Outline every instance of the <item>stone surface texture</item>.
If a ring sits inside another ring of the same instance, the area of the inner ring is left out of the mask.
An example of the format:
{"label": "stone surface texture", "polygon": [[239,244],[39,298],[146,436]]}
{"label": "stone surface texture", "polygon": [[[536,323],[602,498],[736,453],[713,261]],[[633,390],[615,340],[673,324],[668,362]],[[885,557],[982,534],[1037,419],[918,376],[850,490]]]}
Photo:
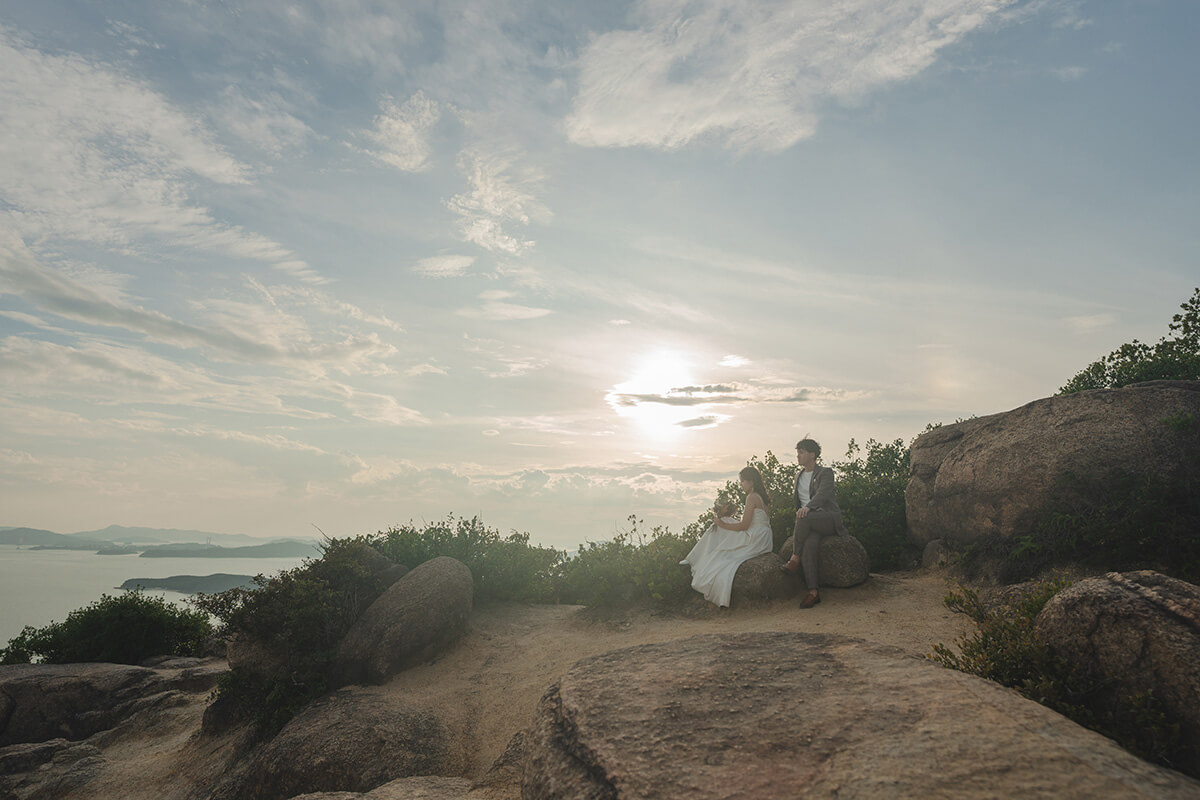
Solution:
{"label": "stone surface texture", "polygon": [[[870,560],[865,548],[854,536],[833,535],[822,538],[819,551],[818,579],[821,586],[840,588],[848,588],[862,584],[870,577]],[[782,545],[779,556],[786,562],[793,553],[791,537]],[[803,586],[804,582],[802,571],[789,578],[796,587]]]}
{"label": "stone surface texture", "polygon": [[781,560],[775,553],[767,553],[745,561],[737,568],[731,588],[730,606],[736,608],[765,605],[775,600],[789,597],[795,593],[797,589],[794,580],[780,570]]}
{"label": "stone surface texture", "polygon": [[465,629],[473,598],[473,579],[469,569],[456,559],[441,556],[419,565],[398,580],[364,611],[342,640],[333,670],[336,685],[384,683],[396,673],[431,658],[457,641]]}
{"label": "stone surface texture", "polygon": [[333,693],[313,702],[287,724],[274,738],[251,753],[243,770],[214,792],[213,798],[238,798],[242,800],[281,800],[305,793],[326,792],[368,792],[398,778],[427,775],[460,776],[467,765],[466,741],[450,734],[434,712],[406,705],[402,699],[379,688],[351,687]]}
{"label": "stone surface texture", "polygon": [[1187,457],[1185,438],[1163,420],[1189,415],[1200,419],[1200,381],[1155,381],[1117,389],[1092,390],[1037,400],[1014,410],[940,427],[918,437],[911,449],[911,477],[905,493],[910,538],[919,549],[938,538],[967,545],[991,534],[1007,537],[1025,532],[1039,516],[1048,512],[1057,480],[1068,474],[1101,476],[1112,468],[1167,477],[1175,473]]}
{"label": "stone surface texture", "polygon": [[189,659],[182,668],[154,668],[102,663],[63,664],[37,664],[0,666],[0,746],[28,742],[39,742],[59,738],[79,740],[113,727],[126,717],[152,704],[165,701],[171,693],[207,691],[226,668],[222,662],[210,660],[196,662]]}
{"label": "stone surface texture", "polygon": [[1114,690],[1134,694],[1150,690],[1180,727],[1191,760],[1185,767],[1200,773],[1200,587],[1149,570],[1097,576],[1078,582],[1056,594],[1041,611],[1034,624],[1037,635],[1055,651]]}
{"label": "stone surface texture", "polygon": [[1059,798],[1063,797],[1194,798],[1200,795],[1200,782],[1137,759],[1106,739],[1009,690],[888,647],[840,636],[816,634],[747,633],[707,635],[616,651],[579,662],[542,698],[527,750],[522,788],[525,800],[623,798],[743,798],[761,800],[780,798]]}

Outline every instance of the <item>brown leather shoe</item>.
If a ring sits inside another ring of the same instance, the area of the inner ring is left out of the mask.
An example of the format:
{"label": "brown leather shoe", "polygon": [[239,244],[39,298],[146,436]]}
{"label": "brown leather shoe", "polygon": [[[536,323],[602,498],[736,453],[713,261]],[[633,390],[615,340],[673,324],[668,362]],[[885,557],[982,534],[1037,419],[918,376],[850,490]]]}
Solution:
{"label": "brown leather shoe", "polygon": [[820,603],[821,599],[817,590],[813,590],[808,592],[808,593],[799,606],[803,609],[809,609]]}
{"label": "brown leather shoe", "polygon": [[789,574],[795,574],[800,571],[801,566],[799,560],[795,559],[795,566],[792,566],[792,559],[780,566],[780,570]]}

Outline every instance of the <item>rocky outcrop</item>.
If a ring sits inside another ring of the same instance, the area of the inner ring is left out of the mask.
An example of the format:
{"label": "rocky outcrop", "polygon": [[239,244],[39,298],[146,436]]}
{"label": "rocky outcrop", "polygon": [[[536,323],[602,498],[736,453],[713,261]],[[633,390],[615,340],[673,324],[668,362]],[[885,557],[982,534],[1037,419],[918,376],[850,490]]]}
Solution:
{"label": "rocky outcrop", "polygon": [[[820,585],[825,587],[848,588],[862,584],[869,578],[870,570],[869,556],[861,542],[852,536],[846,535],[833,535],[821,538],[819,550],[818,578]],[[781,548],[779,555],[784,562],[790,559],[793,553],[793,544],[790,537]],[[802,571],[790,577],[783,573],[796,588],[803,583]]]}
{"label": "rocky outcrop", "polygon": [[1049,513],[1062,479],[1069,475],[1102,476],[1116,470],[1171,478],[1184,467],[1192,444],[1167,422],[1173,419],[1200,418],[1200,381],[1156,381],[1116,389],[1092,390],[1038,400],[1014,410],[940,427],[918,437],[911,449],[911,478],[906,490],[906,507],[910,538],[920,549],[937,538],[968,544],[990,535],[1007,537],[1026,532],[1036,519]]}
{"label": "rocky outcrop", "polygon": [[149,706],[162,703],[171,693],[208,691],[225,668],[222,662],[187,660],[182,668],[150,668],[103,663],[50,665],[46,664],[0,666],[0,746],[28,742],[41,742],[57,738],[79,740],[113,727],[127,717]]}
{"label": "rocky outcrop", "polygon": [[833,635],[762,633],[705,636],[620,650],[579,662],[542,698],[528,747],[522,789],[525,800],[635,797],[704,800],[708,798],[884,797],[1057,797],[1194,798],[1200,790],[1200,782],[1137,759],[1108,740],[1005,688],[884,646]]}
{"label": "rocky outcrop", "polygon": [[429,659],[455,642],[465,629],[473,598],[473,580],[469,568],[453,558],[442,556],[430,560],[410,571],[397,581],[364,611],[341,642],[333,670],[335,685],[383,683],[399,671]]}
{"label": "rocky outcrop", "polygon": [[797,589],[794,581],[779,569],[782,562],[778,556],[773,553],[767,553],[743,562],[736,571],[731,588],[730,607],[743,607],[763,605],[775,600],[788,597],[794,594]]}
{"label": "rocky outcrop", "polygon": [[1179,766],[1192,774],[1200,774],[1200,587],[1152,571],[1122,572],[1082,580],[1058,593],[1047,603],[1035,621],[1035,629],[1040,639],[1103,687],[1102,692],[1132,697],[1150,690],[1174,722],[1178,723],[1190,763]]}
{"label": "rocky outcrop", "polygon": [[243,769],[212,794],[215,799],[283,800],[306,792],[366,792],[398,778],[428,775],[461,776],[467,765],[466,743],[461,735],[452,735],[433,712],[406,704],[397,694],[373,688],[353,687],[334,692],[310,704],[267,743],[253,752]]}
{"label": "rocky outcrop", "polygon": [[386,784],[366,793],[338,792],[322,792],[300,795],[290,800],[462,800],[469,797],[471,782],[464,778],[429,776],[400,779]]}
{"label": "rocky outcrop", "polygon": [[95,779],[105,765],[103,755],[97,747],[86,743],[56,739],[46,742],[19,744],[0,749],[0,798],[22,798],[65,798]]}

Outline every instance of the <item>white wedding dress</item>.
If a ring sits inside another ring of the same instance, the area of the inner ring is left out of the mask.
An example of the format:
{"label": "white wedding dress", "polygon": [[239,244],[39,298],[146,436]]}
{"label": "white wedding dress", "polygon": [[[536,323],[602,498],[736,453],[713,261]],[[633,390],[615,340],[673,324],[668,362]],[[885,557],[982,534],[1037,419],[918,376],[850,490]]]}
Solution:
{"label": "white wedding dress", "polygon": [[[735,531],[718,528],[714,524],[703,534],[681,564],[689,564],[692,571],[692,588],[704,595],[705,599],[720,606],[728,607],[734,577],[739,566],[745,561],[773,550],[773,539],[768,516],[763,508],[755,508],[753,514],[751,527],[744,531]],[[728,522],[738,522],[731,518],[722,518]]]}

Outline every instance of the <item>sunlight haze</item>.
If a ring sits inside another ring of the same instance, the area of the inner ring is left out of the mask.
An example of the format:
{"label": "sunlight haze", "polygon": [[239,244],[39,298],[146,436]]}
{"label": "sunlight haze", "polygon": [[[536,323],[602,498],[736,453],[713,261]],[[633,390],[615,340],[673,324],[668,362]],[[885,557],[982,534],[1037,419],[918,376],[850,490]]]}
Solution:
{"label": "sunlight haze", "polygon": [[1052,394],[1084,366],[1132,339],[1155,342],[1200,280],[1197,7],[1193,2],[942,0],[619,2],[305,0],[226,2],[0,0],[0,524],[69,532],[118,524],[273,536],[356,535],[457,514],[561,548],[611,537],[631,516],[677,529],[696,519],[749,458],[770,451],[790,462],[796,440],[810,434],[835,461],[850,441],[912,439],[930,423],[1004,411]]}

